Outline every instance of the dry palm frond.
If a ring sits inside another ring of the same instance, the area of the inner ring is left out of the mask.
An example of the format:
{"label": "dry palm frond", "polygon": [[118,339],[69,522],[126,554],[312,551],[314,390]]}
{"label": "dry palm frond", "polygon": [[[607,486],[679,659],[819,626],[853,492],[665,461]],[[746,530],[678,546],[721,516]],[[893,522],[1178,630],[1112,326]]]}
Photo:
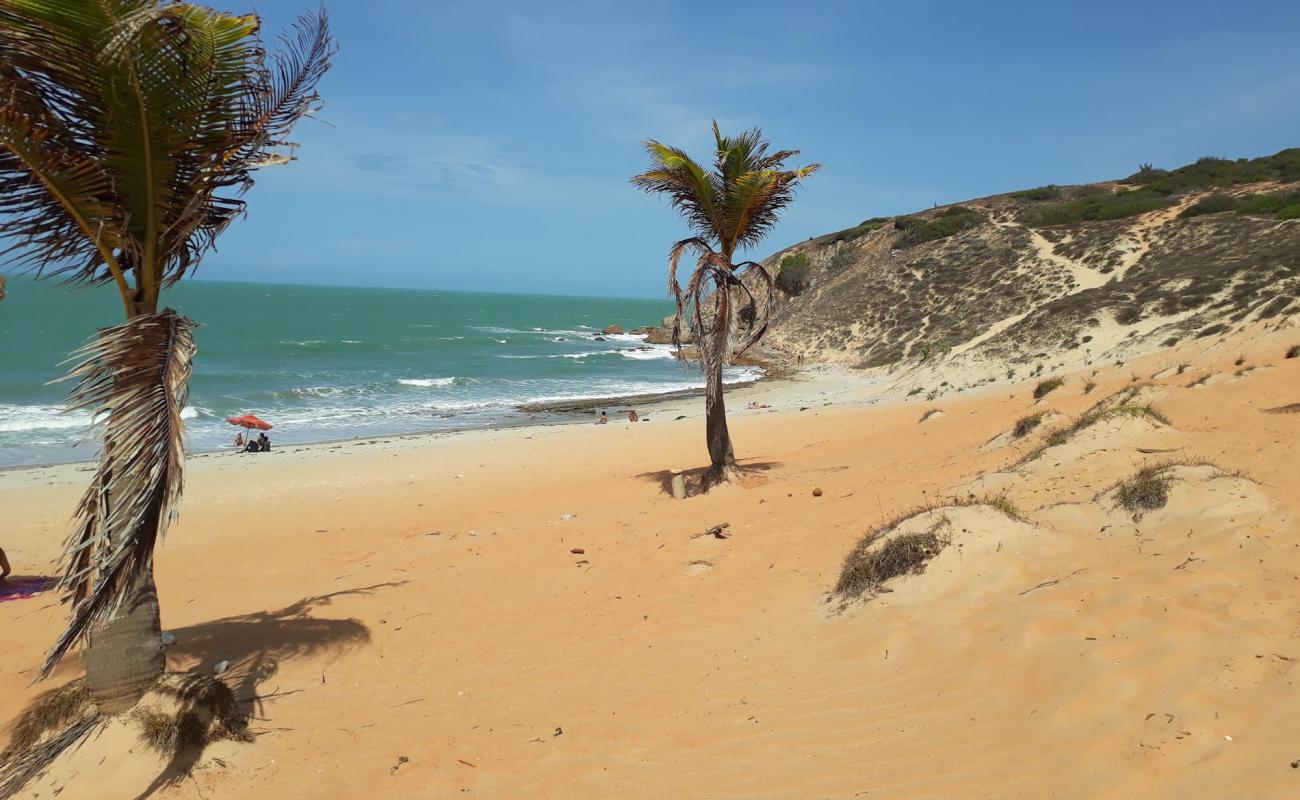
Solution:
{"label": "dry palm frond", "polygon": [[64,751],[81,743],[109,718],[105,714],[92,714],[81,719],[60,733],[34,746],[14,752],[5,751],[3,760],[0,764],[0,799],[6,799],[13,796],[57,759]]}
{"label": "dry palm frond", "polygon": [[92,624],[115,613],[132,581],[151,565],[154,546],[176,514],[182,487],[183,438],[184,426],[181,418],[195,349],[192,336],[195,323],[167,309],[160,314],[139,316],[122,325],[104,330],[74,355],[78,361],[68,376],[80,380],[70,399],[71,408],[89,411],[95,418],[108,420],[98,469],[76,512],[77,525],[65,545],[63,574],[58,587],[72,607],[70,624],[47,655],[40,674],[46,677],[68,649],[88,633]]}

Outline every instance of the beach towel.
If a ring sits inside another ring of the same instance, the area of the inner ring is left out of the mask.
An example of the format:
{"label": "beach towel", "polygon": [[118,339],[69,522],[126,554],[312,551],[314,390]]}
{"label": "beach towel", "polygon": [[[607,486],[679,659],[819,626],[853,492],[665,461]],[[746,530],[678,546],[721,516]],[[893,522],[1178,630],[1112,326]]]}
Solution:
{"label": "beach towel", "polygon": [[9,578],[0,583],[0,602],[24,599],[34,597],[55,584],[55,579],[43,576],[25,576],[23,577]]}

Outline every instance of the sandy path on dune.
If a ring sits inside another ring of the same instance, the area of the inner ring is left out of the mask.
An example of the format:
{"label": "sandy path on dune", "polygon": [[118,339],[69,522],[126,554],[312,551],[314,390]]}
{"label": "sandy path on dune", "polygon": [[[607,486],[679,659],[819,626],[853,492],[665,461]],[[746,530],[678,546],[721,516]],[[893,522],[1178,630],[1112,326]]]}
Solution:
{"label": "sandy path on dune", "polygon": [[[762,484],[675,502],[660,489],[665,469],[697,467],[704,454],[699,414],[680,421],[520,429],[192,460],[182,517],[159,552],[158,577],[173,669],[204,668],[228,658],[241,693],[262,695],[255,745],[217,744],[165,797],[646,797],[1282,797],[1300,791],[1300,702],[1295,691],[1300,593],[1300,474],[1293,455],[1300,415],[1260,412],[1300,400],[1300,361],[1280,358],[1293,335],[1252,338],[1246,358],[1260,368],[1234,377],[1237,343],[1159,354],[1101,372],[1088,396],[1078,375],[1036,407],[1025,384],[931,402],[797,409],[794,395],[774,411],[734,410],[736,451],[764,471]],[[850,546],[874,524],[912,505],[939,505],[960,486],[1016,463],[1047,431],[980,452],[1022,414],[1051,408],[1068,418],[1131,381],[1188,358],[1226,380],[1190,390],[1186,374],[1161,380],[1152,397],[1173,425],[1051,448],[1028,469],[1004,473],[1001,483],[1029,523],[965,509],[951,515],[954,541],[925,574],[897,580],[893,592],[835,615],[822,600]],[[86,473],[70,467],[0,473],[6,548],[18,567],[52,561]],[[164,766],[121,730],[109,730],[30,787],[31,796],[138,797]],[[0,605],[0,720],[10,720],[40,691],[76,676],[75,658],[48,684],[29,688],[30,670],[59,628],[60,609],[44,598]],[[1175,483],[1170,506],[1136,522],[1093,497],[1155,455],[1138,452],[1139,446],[1193,454],[1251,479],[1192,471]],[[732,538],[690,537],[725,520]],[[920,424],[921,411],[937,404],[945,413]]]}

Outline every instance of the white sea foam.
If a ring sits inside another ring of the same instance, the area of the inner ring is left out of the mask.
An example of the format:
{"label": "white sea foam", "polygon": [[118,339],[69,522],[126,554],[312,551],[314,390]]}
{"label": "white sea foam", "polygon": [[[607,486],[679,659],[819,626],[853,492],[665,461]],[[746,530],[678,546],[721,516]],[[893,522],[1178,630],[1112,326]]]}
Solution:
{"label": "white sea foam", "polygon": [[440,377],[438,378],[406,379],[398,379],[398,383],[404,385],[418,387],[440,387],[449,386],[455,383],[457,379],[454,377]]}
{"label": "white sea foam", "polygon": [[662,347],[650,347],[631,350],[623,350],[617,351],[625,358],[640,360],[663,359],[671,359],[675,357],[672,348],[660,346]]}
{"label": "white sea foam", "polygon": [[84,428],[91,422],[89,414],[82,412],[66,412],[64,406],[0,404],[0,432],[21,432],[28,431]]}
{"label": "white sea foam", "polygon": [[[93,422],[90,414],[82,411],[69,411],[62,405],[26,405],[0,404],[0,432],[15,433],[34,431],[66,430],[85,429]],[[199,409],[187,406],[181,410],[181,419],[195,419],[201,414]]]}

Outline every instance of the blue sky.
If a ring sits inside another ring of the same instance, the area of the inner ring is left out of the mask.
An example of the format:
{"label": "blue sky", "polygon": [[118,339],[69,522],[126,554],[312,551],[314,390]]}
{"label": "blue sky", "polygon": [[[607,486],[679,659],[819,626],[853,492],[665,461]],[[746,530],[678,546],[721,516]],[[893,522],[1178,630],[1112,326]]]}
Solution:
{"label": "blue sky", "polygon": [[[341,50],[322,87],[327,125],[306,121],[297,129],[300,162],[263,172],[250,196],[250,215],[231,229],[199,270],[201,278],[649,297],[663,296],[666,249],[685,229],[661,200],[635,192],[626,180],[646,163],[639,141],[654,137],[706,157],[712,117],[728,131],[759,125],[778,146],[803,149],[802,161],[825,162],[757,256],[861,220],[1050,182],[1073,183],[1125,176],[1145,161],[1173,167],[1204,155],[1257,156],[1300,144],[1300,3],[1286,2],[903,2],[442,2],[334,0],[327,2]],[[255,5],[271,36],[314,0],[264,0]],[[228,11],[249,10],[237,0],[207,0]]]}

